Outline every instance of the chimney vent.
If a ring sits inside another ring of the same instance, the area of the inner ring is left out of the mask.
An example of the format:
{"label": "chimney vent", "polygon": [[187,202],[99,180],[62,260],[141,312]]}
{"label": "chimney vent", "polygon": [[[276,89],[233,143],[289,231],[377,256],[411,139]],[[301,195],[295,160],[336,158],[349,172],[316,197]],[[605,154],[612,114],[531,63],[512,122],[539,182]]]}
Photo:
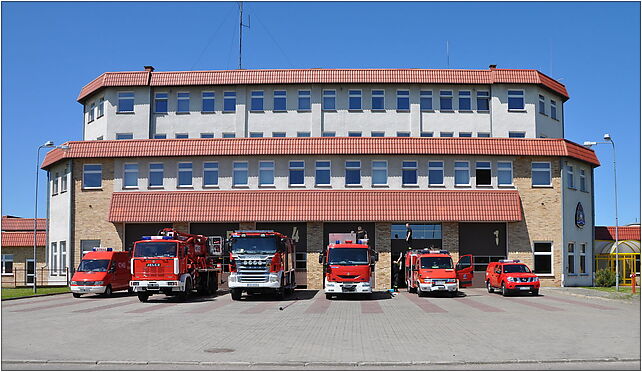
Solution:
{"label": "chimney vent", "polygon": [[149,72],[153,72],[155,70],[153,66],[144,66],[145,71]]}
{"label": "chimney vent", "polygon": [[498,65],[493,64],[489,65],[489,68],[491,69],[495,69],[498,67],[496,66]]}

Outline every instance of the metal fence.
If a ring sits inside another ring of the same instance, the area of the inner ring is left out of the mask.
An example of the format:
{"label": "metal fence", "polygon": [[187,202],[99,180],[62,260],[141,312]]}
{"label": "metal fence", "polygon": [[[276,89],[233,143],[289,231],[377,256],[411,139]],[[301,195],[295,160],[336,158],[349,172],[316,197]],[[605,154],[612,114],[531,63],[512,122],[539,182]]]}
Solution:
{"label": "metal fence", "polygon": [[[59,269],[54,272],[48,268],[40,268],[35,271],[36,286],[58,286],[64,283],[69,284],[72,274],[68,269]],[[12,273],[8,274],[2,274],[2,287],[17,287],[32,286],[33,284],[34,277],[33,269],[28,271],[23,268],[13,268]]]}
{"label": "metal fence", "polygon": [[[619,253],[617,256],[619,263],[620,279],[620,283],[625,284],[631,284],[630,274],[635,271],[639,278],[640,272],[640,253]],[[595,254],[595,270],[603,269],[607,269],[614,272],[616,268],[616,254],[610,253]]]}

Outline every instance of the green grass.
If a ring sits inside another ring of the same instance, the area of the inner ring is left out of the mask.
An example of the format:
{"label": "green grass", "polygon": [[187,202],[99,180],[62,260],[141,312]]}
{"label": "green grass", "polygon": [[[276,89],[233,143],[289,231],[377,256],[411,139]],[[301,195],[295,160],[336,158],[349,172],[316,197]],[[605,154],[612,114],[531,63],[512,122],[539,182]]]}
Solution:
{"label": "green grass", "polygon": [[[632,295],[631,285],[620,285],[619,292],[616,292],[616,288],[615,286],[611,287],[581,287],[584,288],[603,292],[614,293],[618,293]],[[636,294],[634,295],[640,295],[640,286],[636,286]]]}
{"label": "green grass", "polygon": [[[34,295],[33,289],[32,287],[24,288],[2,288],[1,293],[1,299],[24,297]],[[70,292],[69,287],[66,286],[62,287],[37,287],[37,294],[65,293]]]}

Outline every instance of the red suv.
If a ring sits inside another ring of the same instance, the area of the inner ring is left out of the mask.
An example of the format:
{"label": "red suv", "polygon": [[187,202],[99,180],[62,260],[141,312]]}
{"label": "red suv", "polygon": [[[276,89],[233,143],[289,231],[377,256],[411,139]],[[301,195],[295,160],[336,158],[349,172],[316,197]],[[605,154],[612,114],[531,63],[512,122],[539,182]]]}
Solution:
{"label": "red suv", "polygon": [[502,295],[505,296],[512,292],[529,292],[536,297],[539,291],[540,283],[538,276],[532,273],[528,266],[522,263],[518,260],[501,260],[497,262],[491,262],[488,266],[485,275],[485,281],[488,292],[493,293],[495,289],[500,289]]}

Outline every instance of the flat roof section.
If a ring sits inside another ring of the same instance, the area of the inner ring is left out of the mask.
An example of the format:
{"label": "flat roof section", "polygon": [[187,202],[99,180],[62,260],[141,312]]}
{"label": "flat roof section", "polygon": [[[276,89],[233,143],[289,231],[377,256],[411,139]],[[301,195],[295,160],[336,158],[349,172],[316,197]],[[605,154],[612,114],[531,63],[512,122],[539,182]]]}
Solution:
{"label": "flat roof section", "polygon": [[112,222],[208,222],[252,221],[261,222],[319,221],[330,222],[356,221],[363,222],[413,222],[424,221],[445,222],[450,221],[473,222],[513,222],[522,220],[522,210],[519,193],[515,190],[373,190],[244,190],[240,191],[198,191],[116,192],[112,194],[108,220]]}

